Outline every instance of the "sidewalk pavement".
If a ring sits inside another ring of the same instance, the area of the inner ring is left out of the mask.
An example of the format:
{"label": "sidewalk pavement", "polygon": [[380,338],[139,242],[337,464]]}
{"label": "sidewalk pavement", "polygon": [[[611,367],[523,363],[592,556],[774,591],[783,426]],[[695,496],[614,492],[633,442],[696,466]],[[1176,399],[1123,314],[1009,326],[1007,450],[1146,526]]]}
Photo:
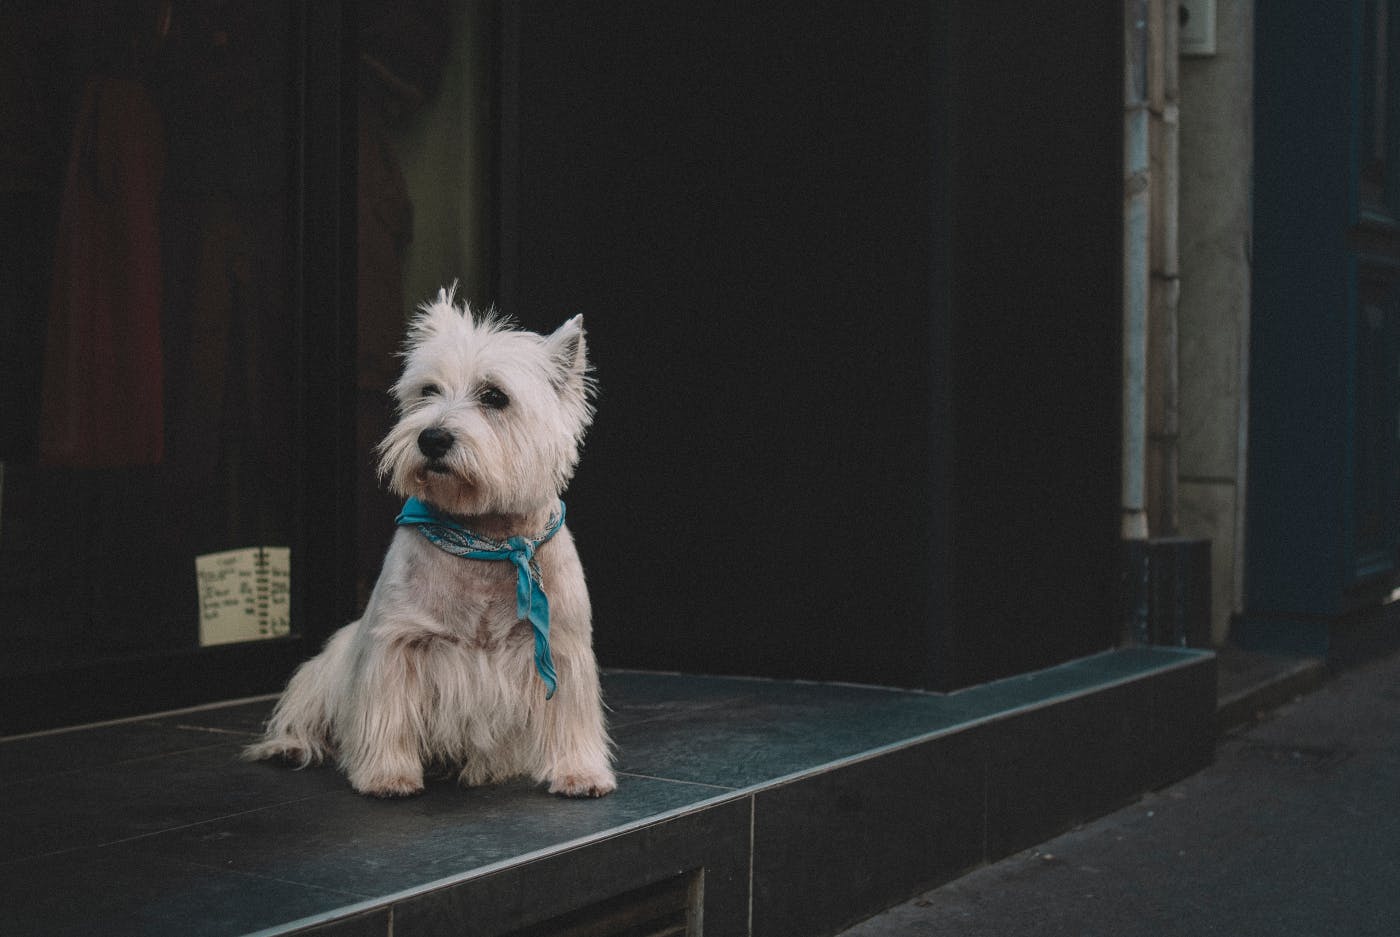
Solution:
{"label": "sidewalk pavement", "polygon": [[1258,723],[1222,736],[1213,766],[1142,801],[1030,850],[979,870],[846,930],[840,937],[1058,937],[1176,937],[1304,937],[1395,937],[1400,934],[1400,653],[1338,675],[1311,694],[1285,704]]}

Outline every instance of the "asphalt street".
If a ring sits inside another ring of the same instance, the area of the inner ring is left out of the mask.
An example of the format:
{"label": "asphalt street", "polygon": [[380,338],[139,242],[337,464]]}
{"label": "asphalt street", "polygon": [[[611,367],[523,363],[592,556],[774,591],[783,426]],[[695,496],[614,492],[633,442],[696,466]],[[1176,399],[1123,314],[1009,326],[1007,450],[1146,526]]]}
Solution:
{"label": "asphalt street", "polygon": [[952,937],[1227,935],[1231,937],[1397,937],[1400,933],[1400,655],[1393,655],[1331,678],[1318,689],[1273,711],[1261,722],[1222,737],[1213,766],[1135,804],[1030,850],[976,871],[847,930],[841,937],[887,937],[901,935]]}

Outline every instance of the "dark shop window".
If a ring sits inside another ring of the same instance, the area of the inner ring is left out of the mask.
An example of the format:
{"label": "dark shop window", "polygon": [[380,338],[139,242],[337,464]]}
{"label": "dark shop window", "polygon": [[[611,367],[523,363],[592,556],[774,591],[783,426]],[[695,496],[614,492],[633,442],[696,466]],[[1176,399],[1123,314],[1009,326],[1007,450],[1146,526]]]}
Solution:
{"label": "dark shop window", "polygon": [[349,435],[345,396],[337,392],[346,356],[336,337],[347,306],[341,266],[347,169],[341,138],[343,12],[338,4],[290,4],[277,0],[127,0],[123,2],[20,2],[0,6],[0,175],[5,263],[0,269],[0,632],[0,735],[274,690],[318,635],[307,623],[333,618],[335,577],[316,573],[342,565],[345,543],[335,526],[312,538],[309,517],[333,511],[349,481],[324,467]]}

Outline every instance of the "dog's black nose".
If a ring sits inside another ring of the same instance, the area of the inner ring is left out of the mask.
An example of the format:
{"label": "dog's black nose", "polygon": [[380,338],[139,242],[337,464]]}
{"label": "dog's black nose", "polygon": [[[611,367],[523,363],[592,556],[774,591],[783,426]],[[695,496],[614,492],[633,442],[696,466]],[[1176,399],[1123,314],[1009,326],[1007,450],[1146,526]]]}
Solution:
{"label": "dog's black nose", "polygon": [[423,455],[430,459],[439,459],[450,450],[454,442],[454,437],[450,432],[438,427],[431,427],[421,431],[417,439],[417,445]]}

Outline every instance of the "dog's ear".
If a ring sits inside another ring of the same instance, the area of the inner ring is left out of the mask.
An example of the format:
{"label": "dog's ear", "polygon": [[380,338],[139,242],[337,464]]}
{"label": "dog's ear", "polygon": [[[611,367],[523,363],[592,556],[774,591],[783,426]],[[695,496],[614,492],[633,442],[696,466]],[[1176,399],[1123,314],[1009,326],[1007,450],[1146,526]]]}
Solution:
{"label": "dog's ear", "polygon": [[553,382],[561,392],[571,391],[585,396],[588,388],[588,367],[582,314],[578,314],[557,329],[545,340],[554,370]]}

